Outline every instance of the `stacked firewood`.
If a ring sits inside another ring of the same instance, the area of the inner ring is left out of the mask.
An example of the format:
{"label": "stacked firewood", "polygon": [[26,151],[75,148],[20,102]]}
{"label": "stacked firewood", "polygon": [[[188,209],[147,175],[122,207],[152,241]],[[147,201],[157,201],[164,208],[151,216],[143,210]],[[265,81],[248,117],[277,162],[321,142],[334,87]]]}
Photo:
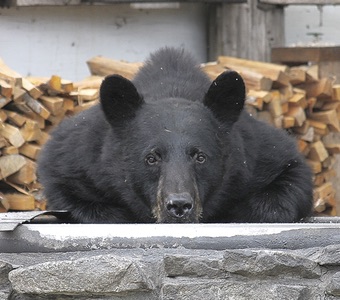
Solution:
{"label": "stacked firewood", "polygon": [[213,78],[226,69],[232,69],[238,71],[244,78],[247,88],[247,108],[254,117],[269,123],[276,127],[285,129],[296,137],[299,150],[303,153],[314,174],[314,207],[316,212],[331,215],[336,215],[335,190],[331,182],[332,178],[336,176],[334,166],[336,159],[336,154],[340,153],[340,144],[329,140],[325,143],[325,137],[332,132],[340,132],[339,118],[340,114],[340,84],[334,84],[334,78],[318,78],[318,65],[308,66],[301,66],[288,68],[287,66],[246,60],[230,57],[219,57],[217,62],[204,64],[203,69]]}
{"label": "stacked firewood", "polygon": [[[19,210],[46,209],[46,202],[41,193],[42,189],[36,179],[36,160],[42,146],[48,138],[48,132],[66,116],[72,115],[97,103],[99,86],[104,76],[116,73],[131,79],[142,64],[122,62],[102,57],[94,57],[87,62],[92,76],[74,84],[55,75],[50,78],[24,78],[0,62],[0,178],[0,201],[0,211]],[[339,118],[340,114],[340,85],[334,84],[332,78],[319,78],[317,66],[304,66],[287,68],[287,66],[222,56],[215,62],[203,64],[202,69],[213,79],[228,68],[238,71],[244,79],[247,87],[247,108],[254,117],[286,130],[296,137],[298,147],[305,157],[314,174],[314,194],[315,212],[330,215],[336,215],[335,190],[330,180],[337,175],[334,169],[335,155],[340,152],[340,144],[325,142],[325,138],[332,132],[340,132]]]}
{"label": "stacked firewood", "polygon": [[[65,116],[74,114],[94,104],[98,98],[98,88],[101,81],[98,80],[94,88],[89,88],[86,82],[80,82],[78,85],[54,75],[50,78],[25,78],[8,67],[4,62],[0,60],[0,212],[11,210],[25,210],[46,209],[46,201],[41,193],[42,189],[37,180],[36,169],[36,161],[43,144],[49,139],[49,131],[61,121]],[[91,80],[92,85],[96,80]]]}

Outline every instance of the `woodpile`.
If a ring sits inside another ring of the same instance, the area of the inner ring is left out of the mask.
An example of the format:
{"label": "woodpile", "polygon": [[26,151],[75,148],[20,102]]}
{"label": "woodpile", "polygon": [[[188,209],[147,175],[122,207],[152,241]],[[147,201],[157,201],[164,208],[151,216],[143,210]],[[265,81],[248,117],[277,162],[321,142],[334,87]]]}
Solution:
{"label": "woodpile", "polygon": [[[92,75],[80,82],[73,83],[54,75],[50,78],[24,78],[0,61],[0,191],[0,211],[45,209],[46,205],[36,175],[36,160],[42,146],[48,138],[50,130],[65,117],[79,112],[97,103],[99,86],[104,76],[117,73],[131,79],[142,64],[123,62],[97,56],[87,62]],[[306,158],[314,174],[314,194],[315,212],[328,215],[336,215],[335,190],[330,180],[336,176],[334,165],[337,155],[340,151],[340,144],[325,139],[331,132],[340,132],[339,118],[340,114],[340,85],[334,84],[332,78],[319,78],[317,66],[307,66],[289,67],[282,65],[222,56],[215,62],[202,64],[202,69],[213,79],[227,69],[237,70],[243,77],[247,87],[247,108],[254,117],[269,123],[276,127],[285,129],[296,137],[299,149]]]}
{"label": "woodpile", "polygon": [[60,122],[65,116],[72,115],[93,105],[98,99],[98,88],[102,78],[92,77],[78,83],[73,83],[54,75],[49,78],[25,78],[8,67],[4,62],[0,60],[0,192],[0,212],[11,210],[25,210],[46,209],[46,202],[41,193],[42,189],[37,181],[36,168],[36,161],[42,146],[48,140],[50,130]]}
{"label": "woodpile", "polygon": [[204,64],[202,68],[214,79],[222,70],[231,69],[238,71],[244,78],[247,88],[247,108],[254,117],[269,123],[276,127],[285,129],[296,137],[299,150],[304,155],[314,174],[314,204],[315,212],[330,215],[336,215],[336,209],[335,190],[331,182],[332,178],[336,176],[334,166],[336,159],[336,154],[340,153],[340,143],[336,143],[329,138],[325,142],[325,137],[334,132],[340,132],[339,118],[340,114],[340,85],[334,83],[334,78],[318,78],[318,66],[305,66],[289,67],[282,65],[247,60],[230,57],[219,57],[216,62]]}

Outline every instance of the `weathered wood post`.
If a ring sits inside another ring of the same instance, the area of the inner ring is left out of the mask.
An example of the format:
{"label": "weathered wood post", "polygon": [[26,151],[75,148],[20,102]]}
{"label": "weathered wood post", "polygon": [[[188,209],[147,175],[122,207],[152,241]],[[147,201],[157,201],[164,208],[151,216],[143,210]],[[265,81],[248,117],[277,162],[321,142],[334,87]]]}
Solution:
{"label": "weathered wood post", "polygon": [[284,46],[284,10],[283,6],[263,4],[256,0],[248,0],[247,3],[239,4],[229,4],[225,3],[219,4],[211,9],[209,24],[209,49],[208,54],[210,60],[215,60],[217,55],[225,55],[263,61],[270,61],[271,51],[271,47],[277,47]]}

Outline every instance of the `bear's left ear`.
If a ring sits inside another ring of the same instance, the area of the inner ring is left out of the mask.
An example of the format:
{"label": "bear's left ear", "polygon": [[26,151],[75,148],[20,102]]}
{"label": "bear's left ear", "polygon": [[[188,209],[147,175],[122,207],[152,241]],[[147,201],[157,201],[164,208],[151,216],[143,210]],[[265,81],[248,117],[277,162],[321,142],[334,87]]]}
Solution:
{"label": "bear's left ear", "polygon": [[219,75],[212,83],[205,97],[204,101],[204,105],[208,107],[218,119],[222,122],[234,123],[238,118],[243,108],[246,96],[246,90],[244,82],[241,76],[237,72],[233,71],[226,71]]}
{"label": "bear's left ear", "polygon": [[120,125],[126,121],[132,119],[135,115],[136,111],[140,108],[143,103],[142,99],[138,93],[136,88],[133,83],[129,80],[119,75],[110,75],[105,78],[102,83],[100,89],[100,100],[103,111],[107,119],[112,126]]}

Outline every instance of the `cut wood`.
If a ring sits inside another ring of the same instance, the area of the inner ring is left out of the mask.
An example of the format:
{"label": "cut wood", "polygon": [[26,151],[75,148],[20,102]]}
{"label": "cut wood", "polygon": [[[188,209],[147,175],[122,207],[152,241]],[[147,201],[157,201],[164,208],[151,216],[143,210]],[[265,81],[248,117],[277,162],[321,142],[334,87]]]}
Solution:
{"label": "cut wood", "polygon": [[210,62],[206,63],[200,65],[201,69],[208,75],[211,80],[213,80],[222,73],[226,71],[226,68],[216,62]]}
{"label": "cut wood", "polygon": [[16,154],[12,155],[0,156],[0,179],[4,179],[18,171],[26,164],[26,161],[24,157],[20,155]]}
{"label": "cut wood", "polygon": [[39,146],[43,146],[48,140],[50,136],[49,136],[48,132],[44,131],[41,131],[41,134],[38,140],[36,140],[36,142]]}
{"label": "cut wood", "polygon": [[25,142],[25,140],[20,131],[18,128],[6,123],[3,126],[3,128],[0,128],[0,134],[10,142],[13,146],[18,148],[22,146]]}
{"label": "cut wood", "polygon": [[339,154],[340,152],[340,144],[325,144],[325,147],[330,155]]}
{"label": "cut wood", "polygon": [[309,145],[306,141],[299,139],[297,141],[297,145],[300,152],[306,156],[308,155],[309,151],[309,146],[307,145]]}
{"label": "cut wood", "polygon": [[14,102],[22,102],[24,101],[23,97],[27,92],[22,88],[20,88],[16,86],[13,89],[12,98]]}
{"label": "cut wood", "polygon": [[330,181],[332,178],[336,176],[336,171],[333,169],[329,169],[331,170],[326,170],[319,173],[314,176],[314,182],[315,186],[319,186],[325,183]]}
{"label": "cut wood", "polygon": [[17,194],[4,194],[4,197],[8,204],[11,210],[21,210],[19,211],[34,210],[35,208],[35,200],[33,195],[27,195],[21,194],[15,193]]}
{"label": "cut wood", "polygon": [[340,84],[335,84],[337,85],[333,85],[332,90],[332,99],[338,101],[340,101]]}
{"label": "cut wood", "polygon": [[314,198],[317,199],[321,198],[321,199],[326,197],[330,195],[330,194],[334,192],[334,190],[332,184],[330,182],[326,182],[328,183],[325,183],[319,187],[317,187],[314,191]]}
{"label": "cut wood", "polygon": [[10,122],[19,127],[22,127],[25,123],[27,120],[27,118],[20,114],[16,112],[5,110],[4,111]]}
{"label": "cut wood", "polygon": [[36,144],[30,143],[26,143],[21,147],[19,149],[19,153],[25,156],[34,160],[37,160],[39,154],[41,150],[41,146],[40,146]]}
{"label": "cut wood", "polygon": [[12,86],[4,80],[2,79],[0,79],[0,94],[5,97],[8,98],[10,98],[12,95]]}
{"label": "cut wood", "polygon": [[0,97],[0,108],[2,108],[7,105],[7,104],[11,102],[11,99],[3,97]]}
{"label": "cut wood", "polygon": [[56,115],[60,114],[63,110],[63,107],[64,99],[60,97],[56,96],[52,97],[53,96],[41,96],[39,99],[42,104],[48,109],[51,114]]}
{"label": "cut wood", "polygon": [[74,86],[72,81],[63,79],[61,79],[61,88],[64,94],[65,93],[69,93],[73,91],[74,90]]}
{"label": "cut wood", "polygon": [[2,154],[2,155],[6,155],[19,154],[19,149],[13,146],[8,146],[6,147],[5,147],[1,150]]}
{"label": "cut wood", "polygon": [[323,78],[319,80],[319,81],[306,84],[302,87],[306,90],[307,96],[308,97],[325,97],[323,98],[332,97],[333,92],[332,87],[332,85],[333,81],[331,79],[327,78]]}
{"label": "cut wood", "polygon": [[38,101],[26,93],[23,97],[24,100],[26,105],[33,111],[39,115],[44,119],[46,119],[50,116],[50,112]]}
{"label": "cut wood", "polygon": [[34,98],[35,99],[39,98],[42,94],[43,94],[41,90],[34,85],[28,80],[26,78],[22,78],[22,88],[28,92],[30,96]]}
{"label": "cut wood", "polygon": [[328,157],[329,155],[324,145],[321,141],[317,141],[317,142],[311,144],[310,149],[308,156],[308,158],[314,161],[318,161],[321,162],[325,161]]}
{"label": "cut wood", "polygon": [[302,107],[304,110],[307,106],[307,101],[305,95],[301,93],[296,93],[291,97],[289,98],[288,102],[293,105],[297,105]]}
{"label": "cut wood", "polygon": [[29,142],[36,141],[40,139],[41,131],[39,127],[39,125],[36,121],[28,119],[20,130],[20,132],[23,137],[25,141]]}
{"label": "cut wood", "polygon": [[27,185],[37,180],[36,173],[36,163],[33,161],[29,159],[25,158],[25,166],[21,167],[19,171],[8,177],[7,180],[8,181],[15,184],[23,185]]}
{"label": "cut wood", "polygon": [[321,172],[322,170],[322,166],[321,162],[317,161],[315,161],[307,159],[306,161],[309,166],[310,167],[312,172],[315,174],[317,174]]}
{"label": "cut wood", "polygon": [[[1,135],[0,133],[0,149],[1,149],[9,145],[9,144],[6,139],[2,136]],[[1,155],[1,150],[0,153]]]}
{"label": "cut wood", "polygon": [[3,123],[7,120],[8,117],[7,116],[6,112],[4,110],[0,109],[0,122]]}
{"label": "cut wood", "polygon": [[[103,76],[98,76],[92,75],[94,76],[90,76],[78,82],[73,83],[74,89],[75,90],[81,89],[94,88],[99,89],[100,86],[104,78]],[[217,78],[216,77],[216,76],[212,78],[213,79]],[[209,75],[209,72],[208,73]]]}
{"label": "cut wood", "polygon": [[316,121],[323,122],[328,125],[330,126],[331,131],[338,132],[340,132],[340,128],[339,121],[336,110],[330,110],[328,111],[316,112],[309,114],[309,118]]}
{"label": "cut wood", "polygon": [[99,92],[98,89],[84,89],[76,91],[70,93],[70,96],[74,97],[78,100],[79,104],[82,104],[83,101],[89,101],[98,100],[99,96]]}
{"label": "cut wood", "polygon": [[295,123],[294,125],[299,127],[302,126],[306,119],[306,115],[304,110],[302,107],[291,105],[290,107],[289,105],[289,110],[287,114],[287,116],[293,117],[295,119]]}
{"label": "cut wood", "polygon": [[273,86],[286,86],[290,84],[290,79],[288,73],[288,67],[283,65],[273,64],[271,63],[259,62],[243,59],[233,57],[223,56],[218,57],[218,61],[222,66],[227,68],[232,69],[238,72],[242,72],[243,69],[247,68],[253,72],[257,72],[268,78],[273,81]]}
{"label": "cut wood", "polygon": [[23,77],[18,73],[13,70],[4,63],[2,59],[0,59],[0,78],[2,79],[6,79],[12,86],[16,86],[21,87],[22,85],[22,79]]}
{"label": "cut wood", "polygon": [[70,111],[72,112],[74,110],[75,104],[73,100],[68,98],[64,98],[63,105],[63,110],[66,111]]}
{"label": "cut wood", "polygon": [[248,97],[252,97],[257,99],[261,99],[264,103],[268,103],[270,102],[272,98],[272,94],[270,92],[264,91],[249,90],[247,94]]}
{"label": "cut wood", "polygon": [[287,128],[285,129],[293,127],[295,123],[295,121],[294,117],[289,116],[285,116],[283,119],[283,128]]}
{"label": "cut wood", "polygon": [[115,60],[100,56],[96,56],[87,61],[87,64],[90,70],[92,75],[106,76],[113,74],[118,74],[127,78],[132,79],[142,65],[141,63],[129,63],[121,61]]}
{"label": "cut wood", "polygon": [[306,81],[306,71],[298,67],[291,67],[288,73],[289,75],[290,83],[294,85],[302,83]]}
{"label": "cut wood", "polygon": [[35,121],[38,125],[38,126],[40,129],[44,129],[45,127],[45,119],[40,116],[36,113],[32,111],[30,111],[26,113],[25,116],[31,120]]}
{"label": "cut wood", "polygon": [[310,119],[308,119],[309,125],[313,127],[316,134],[324,136],[328,134],[329,132],[327,124],[326,124],[322,122],[317,121]]}
{"label": "cut wood", "polygon": [[322,163],[322,167],[326,169],[328,169],[333,168],[336,161],[336,160],[335,156],[328,156],[327,159],[325,159]]}
{"label": "cut wood", "polygon": [[280,101],[280,99],[275,98],[271,100],[269,104],[268,102],[268,108],[271,113],[274,119],[275,118],[282,116],[282,109]]}

